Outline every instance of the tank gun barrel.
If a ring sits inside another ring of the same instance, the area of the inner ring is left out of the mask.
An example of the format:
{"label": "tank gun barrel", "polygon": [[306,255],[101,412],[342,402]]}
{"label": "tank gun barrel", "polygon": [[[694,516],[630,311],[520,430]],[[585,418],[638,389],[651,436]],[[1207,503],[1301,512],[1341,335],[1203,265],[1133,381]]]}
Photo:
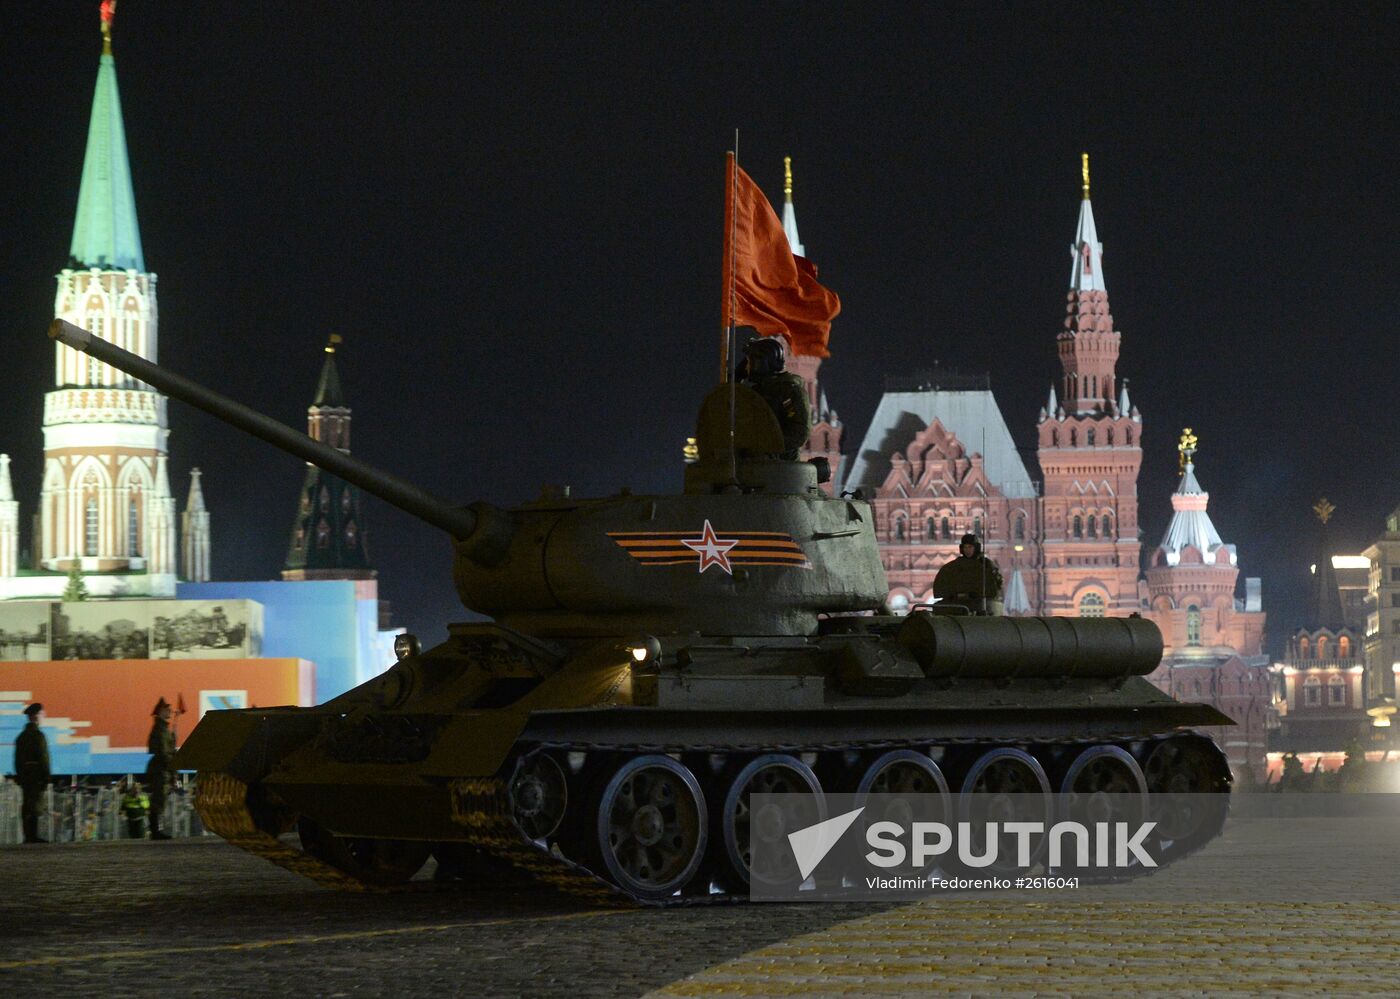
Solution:
{"label": "tank gun barrel", "polygon": [[456,507],[399,478],[310,437],[225,396],[212,391],[179,374],[163,368],[63,320],[55,319],[48,328],[49,337],[74,349],[79,350],[221,420],[321,468],[462,540],[476,531],[477,517],[473,510]]}

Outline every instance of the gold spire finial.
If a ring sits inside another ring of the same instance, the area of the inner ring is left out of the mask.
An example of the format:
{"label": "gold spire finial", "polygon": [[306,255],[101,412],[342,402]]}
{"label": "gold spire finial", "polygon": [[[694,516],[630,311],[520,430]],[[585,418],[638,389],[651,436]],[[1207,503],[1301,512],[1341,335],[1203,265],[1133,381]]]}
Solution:
{"label": "gold spire finial", "polygon": [[343,338],[338,334],[332,333],[329,337],[328,342],[324,350],[327,354],[334,354],[338,345],[343,342]]}
{"label": "gold spire finial", "polygon": [[102,0],[99,6],[101,32],[103,37],[103,55],[112,55],[111,38],[111,30],[116,8],[116,0]]}
{"label": "gold spire finial", "polygon": [[1326,497],[1322,497],[1312,508],[1313,512],[1315,513],[1322,524],[1327,524],[1336,508],[1333,504],[1328,501]]}
{"label": "gold spire finial", "polygon": [[1082,152],[1082,188],[1084,200],[1089,200],[1090,196],[1090,183],[1089,154],[1086,152]]}
{"label": "gold spire finial", "polygon": [[784,156],[784,192],[786,200],[790,202],[792,198],[793,183],[792,182],[791,156]]}
{"label": "gold spire finial", "polygon": [[1197,451],[1198,439],[1190,427],[1186,427],[1181,434],[1178,445],[1180,470],[1184,473],[1185,467],[1188,463],[1193,463],[1194,455]]}

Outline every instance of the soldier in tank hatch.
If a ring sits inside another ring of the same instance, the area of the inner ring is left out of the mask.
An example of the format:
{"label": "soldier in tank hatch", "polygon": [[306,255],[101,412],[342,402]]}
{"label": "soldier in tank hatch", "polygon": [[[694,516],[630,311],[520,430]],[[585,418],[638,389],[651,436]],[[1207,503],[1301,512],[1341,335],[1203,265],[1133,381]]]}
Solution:
{"label": "soldier in tank hatch", "polygon": [[154,721],[148,739],[148,751],[151,755],[145,774],[149,800],[149,817],[150,839],[155,840],[167,840],[171,837],[160,829],[166,798],[173,782],[175,745],[174,735],[169,725],[173,712],[171,705],[162,696],[153,710]]}
{"label": "soldier in tank hatch", "polygon": [[17,780],[22,790],[22,805],[21,812],[24,843],[45,843],[38,835],[38,820],[51,774],[47,741],[39,726],[45,709],[41,703],[33,703],[23,710],[29,721],[16,739],[14,765]]}
{"label": "soldier in tank hatch", "polygon": [[934,598],[953,604],[962,603],[977,611],[985,606],[985,602],[1001,599],[1003,583],[1001,573],[995,562],[982,554],[981,539],[970,533],[962,536],[959,547],[959,555],[941,568],[935,578],[933,588]]}
{"label": "soldier in tank hatch", "polygon": [[759,337],[744,344],[744,359],[738,366],[738,380],[753,388],[768,404],[776,416],[783,435],[784,449],[780,456],[785,460],[797,460],[801,449],[811,432],[811,410],[805,386],[800,376],[786,371],[782,341],[776,337]]}

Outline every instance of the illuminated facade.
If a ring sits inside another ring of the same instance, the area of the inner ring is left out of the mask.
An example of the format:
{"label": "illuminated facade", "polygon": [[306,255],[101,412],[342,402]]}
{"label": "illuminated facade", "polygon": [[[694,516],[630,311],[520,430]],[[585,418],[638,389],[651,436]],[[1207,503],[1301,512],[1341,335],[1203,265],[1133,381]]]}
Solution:
{"label": "illuminated facade", "polygon": [[1341,766],[1349,744],[1367,747],[1371,739],[1371,718],[1366,714],[1364,634],[1348,617],[1327,537],[1327,524],[1336,508],[1323,497],[1312,509],[1320,523],[1316,558],[1310,568],[1311,586],[1307,620],[1289,636],[1283,660],[1274,664],[1280,726],[1270,741],[1270,769],[1281,769],[1282,754],[1293,753],[1327,770]]}
{"label": "illuminated facade", "polygon": [[1262,607],[1260,579],[1248,578],[1243,599],[1236,596],[1239,571],[1236,547],[1223,541],[1207,512],[1209,495],[1200,485],[1194,468],[1198,440],[1188,427],[1178,447],[1182,462],[1180,483],[1172,496],[1173,516],[1159,546],[1150,555],[1145,573],[1149,607],[1143,613],[1161,629],[1165,646],[1162,664],[1148,678],[1164,691],[1185,702],[1210,704],[1232,719],[1235,726],[1203,728],[1225,752],[1233,771],[1245,782],[1265,780],[1269,732],[1275,725],[1269,662],[1262,649],[1265,614]]}
{"label": "illuminated facade", "polygon": [[1387,515],[1385,532],[1362,553],[1367,567],[1368,582],[1365,606],[1365,645],[1367,672],[1367,694],[1369,703],[1396,696],[1395,673],[1400,664],[1400,507]]}
{"label": "illuminated facade", "polygon": [[1065,318],[1056,338],[1061,374],[1051,388],[1036,429],[1039,481],[1026,469],[986,378],[936,370],[890,381],[843,487],[863,490],[872,501],[894,608],[901,609],[932,600],[931,583],[938,569],[957,554],[957,540],[966,531],[982,536],[986,553],[998,562],[1006,582],[1005,601],[1007,613],[1077,616],[1123,616],[1140,611],[1137,478],[1141,462],[1141,418],[1116,370],[1121,340],[1110,311],[1089,187],[1086,157]]}
{"label": "illuminated facade", "polygon": [[[63,592],[68,571],[79,569],[91,596],[173,596],[181,562],[176,540],[180,535],[167,465],[166,399],[146,386],[82,353],[55,343],[54,389],[45,395],[43,425],[45,459],[39,507],[33,521],[32,568],[18,565],[18,511],[0,498],[0,598],[57,596]],[[110,12],[104,8],[103,44],[93,102],[68,266],[58,273],[54,314],[146,359],[156,361],[158,340],[157,276],[145,268],[110,39]],[[185,568],[208,577],[208,510],[194,510],[186,538]],[[6,473],[0,472],[0,495],[13,495]]]}

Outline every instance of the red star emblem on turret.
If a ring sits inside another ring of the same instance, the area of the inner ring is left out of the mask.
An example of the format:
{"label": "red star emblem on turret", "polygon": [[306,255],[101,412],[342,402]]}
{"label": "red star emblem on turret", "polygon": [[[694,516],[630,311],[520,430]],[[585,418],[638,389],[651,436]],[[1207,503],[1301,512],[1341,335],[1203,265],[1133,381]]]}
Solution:
{"label": "red star emblem on turret", "polygon": [[721,539],[717,537],[708,519],[704,523],[701,536],[697,539],[681,539],[681,544],[699,554],[700,558],[698,571],[703,574],[711,565],[718,565],[727,574],[732,575],[732,569],[727,553],[739,544],[739,539]]}

